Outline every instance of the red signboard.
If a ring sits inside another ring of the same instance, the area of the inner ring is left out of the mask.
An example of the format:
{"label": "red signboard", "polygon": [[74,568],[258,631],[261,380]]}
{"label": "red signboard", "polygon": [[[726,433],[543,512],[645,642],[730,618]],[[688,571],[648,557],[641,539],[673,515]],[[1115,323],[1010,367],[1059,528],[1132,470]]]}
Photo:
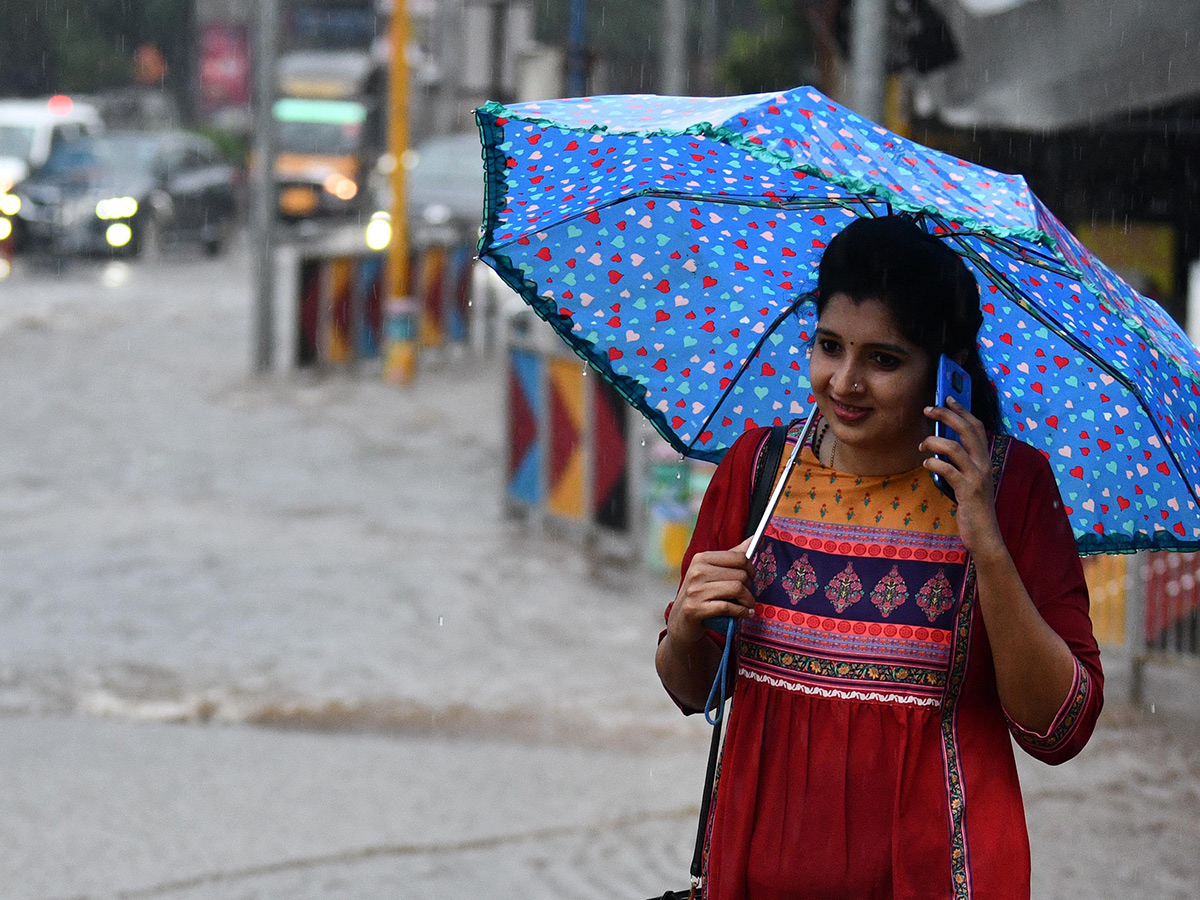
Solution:
{"label": "red signboard", "polygon": [[250,100],[250,64],[247,31],[244,26],[221,24],[204,25],[201,35],[199,73],[200,79],[200,101],[203,109],[209,112],[231,106],[245,106]]}

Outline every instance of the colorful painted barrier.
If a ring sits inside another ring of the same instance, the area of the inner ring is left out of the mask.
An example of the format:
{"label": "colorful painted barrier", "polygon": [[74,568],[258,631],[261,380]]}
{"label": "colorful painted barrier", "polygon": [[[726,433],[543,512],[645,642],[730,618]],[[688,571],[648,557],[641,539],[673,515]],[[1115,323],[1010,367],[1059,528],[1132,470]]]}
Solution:
{"label": "colorful painted barrier", "polygon": [[[384,253],[353,247],[314,244],[290,249],[287,259],[294,259],[294,283],[290,289],[295,303],[294,364],[301,367],[328,364],[344,364],[379,357],[389,325],[384,295]],[[413,297],[420,311],[416,337],[423,349],[473,343],[471,333],[485,309],[476,312],[474,246],[463,233],[445,231],[417,236],[410,258],[408,295]]]}
{"label": "colorful painted barrier", "polygon": [[567,352],[541,322],[531,319],[531,312],[516,314],[507,342],[508,457],[506,499],[511,513],[537,516],[583,538],[603,537],[614,542],[622,554],[631,555],[639,521],[633,510],[633,483],[630,429],[631,412],[614,390]]}
{"label": "colorful painted barrier", "polygon": [[506,329],[508,462],[505,498],[511,514],[536,517],[585,540],[599,538],[607,542],[607,549],[672,579],[677,575],[713,465],[682,459],[625,402],[611,387],[567,350],[553,333],[523,305],[508,316]]}
{"label": "colorful painted barrier", "polygon": [[1128,556],[1098,556],[1083,560],[1091,597],[1091,615],[1098,640],[1109,645],[1131,644],[1134,652],[1151,651],[1186,655],[1200,658],[1200,554],[1165,552],[1154,552]]}
{"label": "colorful painted barrier", "polygon": [[355,360],[378,357],[382,342],[382,311],[383,255],[373,253],[360,255],[312,255],[299,257],[297,283],[298,307],[295,355],[295,365],[344,364]]}
{"label": "colorful painted barrier", "polygon": [[1156,552],[1145,555],[1145,637],[1147,647],[1154,650],[1200,656],[1200,555],[1168,552]]}
{"label": "colorful painted barrier", "polygon": [[1094,632],[1098,641],[1113,647],[1125,643],[1126,616],[1127,556],[1102,556],[1087,557],[1083,561],[1084,572],[1088,583],[1091,606],[1090,611]]}

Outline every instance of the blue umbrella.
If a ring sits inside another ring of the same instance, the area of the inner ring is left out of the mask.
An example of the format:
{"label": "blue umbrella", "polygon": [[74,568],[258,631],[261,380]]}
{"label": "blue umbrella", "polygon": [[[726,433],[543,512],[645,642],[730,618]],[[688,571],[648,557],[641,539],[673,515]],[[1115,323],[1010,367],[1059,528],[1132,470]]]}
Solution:
{"label": "blue umbrella", "polygon": [[1200,354],[1158,304],[1138,294],[1092,254],[1049,212],[1019,176],[1002,174],[917,144],[864,119],[815,90],[804,86],[787,92],[722,98],[613,96],[485,106],[476,112],[484,148],[486,198],[480,254],[570,346],[619,391],[682,454],[715,462],[744,429],[803,415],[810,400],[805,350],[816,319],[812,295],[821,251],[852,218],[906,211],[960,254],[980,283],[984,316],[979,350],[998,390],[1006,429],[1044,452],[1055,470],[1081,553],[1122,552],[1145,548],[1200,549],[1200,452],[1196,432],[1200,399]]}

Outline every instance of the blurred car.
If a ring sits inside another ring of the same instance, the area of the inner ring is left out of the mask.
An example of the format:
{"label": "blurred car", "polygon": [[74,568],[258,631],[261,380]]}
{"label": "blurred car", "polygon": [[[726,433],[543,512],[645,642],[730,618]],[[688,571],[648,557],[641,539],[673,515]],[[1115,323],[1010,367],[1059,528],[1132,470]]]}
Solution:
{"label": "blurred car", "polygon": [[221,253],[232,231],[236,215],[237,170],[224,159],[212,140],[183,131],[159,132],[115,132],[70,143],[57,148],[42,167],[13,191],[20,203],[17,213],[25,230],[30,249],[66,255],[116,251],[133,254],[154,255],[164,243],[198,242],[210,256]]}
{"label": "blurred car", "polygon": [[44,100],[0,100],[0,191],[7,191],[44,163],[56,147],[83,137],[96,135],[103,131],[102,120],[97,110],[89,104],[74,101],[66,96],[58,96]]}
{"label": "blurred car", "polygon": [[285,221],[353,215],[364,206],[360,188],[365,160],[378,156],[381,140],[377,112],[371,104],[358,100],[329,100],[302,98],[285,98],[276,102],[273,109],[277,143],[274,170],[278,196],[278,216]]}

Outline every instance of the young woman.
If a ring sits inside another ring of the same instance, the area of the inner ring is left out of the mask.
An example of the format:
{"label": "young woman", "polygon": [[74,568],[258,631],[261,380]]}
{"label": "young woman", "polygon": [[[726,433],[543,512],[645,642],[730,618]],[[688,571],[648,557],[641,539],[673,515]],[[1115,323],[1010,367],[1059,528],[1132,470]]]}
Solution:
{"label": "young woman", "polygon": [[[819,412],[752,565],[744,557],[751,477],[767,429],[746,432],[725,455],[706,495],[655,661],[665,687],[688,713],[703,708],[722,650],[704,620],[723,615],[738,616],[737,677],[707,843],[705,893],[707,900],[965,898],[1028,900],[1030,892],[1029,845],[1010,737],[1026,752],[1053,765],[1073,757],[1089,739],[1102,704],[1103,675],[1088,613],[1088,595],[1075,544],[1051,469],[1038,450],[999,433],[999,406],[975,346],[982,319],[976,282],[957,255],[904,216],[856,220],[831,241],[822,259],[818,282],[818,320],[809,373]],[[944,352],[972,375],[972,409],[932,407],[937,361]],[[954,428],[962,443],[933,436],[935,420]],[[954,490],[957,504],[936,489],[931,474],[941,474]]]}

